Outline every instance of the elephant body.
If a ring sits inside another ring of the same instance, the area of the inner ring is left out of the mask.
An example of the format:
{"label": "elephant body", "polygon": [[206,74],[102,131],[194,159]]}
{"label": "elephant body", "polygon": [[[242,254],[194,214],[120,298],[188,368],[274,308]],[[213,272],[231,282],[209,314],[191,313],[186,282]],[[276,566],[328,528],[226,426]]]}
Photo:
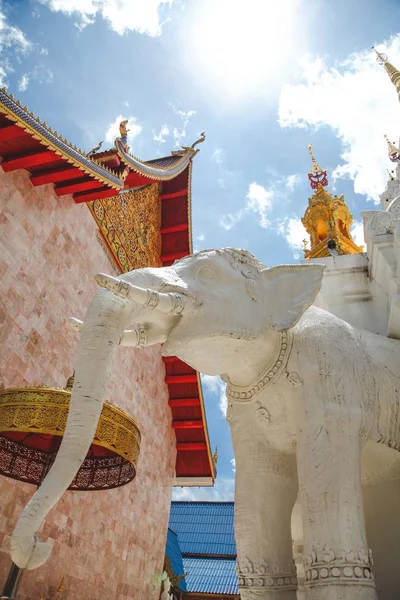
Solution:
{"label": "elephant body", "polygon": [[[241,596],[244,600],[295,598],[296,579],[292,559],[291,514],[298,492],[303,515],[304,553],[307,599],[375,598],[371,554],[366,539],[362,498],[362,480],[367,479],[369,484],[377,484],[386,477],[400,479],[400,455],[395,451],[381,455],[378,443],[393,449],[400,448],[400,342],[365,331],[360,331],[322,309],[310,307],[294,328],[281,337],[273,359],[259,379],[246,389],[237,390],[228,384],[228,419],[231,429],[236,461],[235,523]],[[387,599],[394,600],[397,596],[397,587],[393,583]],[[287,345],[286,354],[281,351],[282,345]]]}
{"label": "elephant body", "polygon": [[[81,341],[66,433],[53,468],[24,511],[12,537],[12,558],[20,567],[33,568],[43,563],[50,549],[35,539],[34,532],[72,479],[91,442],[104,398],[112,354],[118,344],[139,347],[163,342],[163,355],[175,355],[207,375],[219,375],[227,382],[228,416],[236,462],[235,509],[235,536],[237,545],[239,586],[242,600],[296,600],[297,579],[293,559],[290,520],[297,495],[300,499],[304,536],[304,559],[307,600],[376,600],[377,595],[367,537],[363,501],[363,479],[371,486],[386,481],[400,480],[399,446],[400,342],[356,329],[326,311],[311,306],[321,286],[323,266],[314,264],[268,268],[246,251],[229,249],[202,251],[165,268],[137,270],[117,278],[101,275],[96,279],[103,288],[94,298],[81,328]],[[386,568],[392,578],[398,577],[395,568]],[[374,534],[380,549],[384,541]],[[389,591],[382,600],[394,600]]]}

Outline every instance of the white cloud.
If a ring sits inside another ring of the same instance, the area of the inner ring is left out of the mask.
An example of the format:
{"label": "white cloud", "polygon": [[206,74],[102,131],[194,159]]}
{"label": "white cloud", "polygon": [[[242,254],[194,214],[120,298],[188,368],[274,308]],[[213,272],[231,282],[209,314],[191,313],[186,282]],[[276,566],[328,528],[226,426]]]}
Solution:
{"label": "white cloud", "polygon": [[155,134],[154,130],[153,133],[153,140],[157,142],[158,143],[164,143],[170,133],[170,130],[168,125],[167,124],[163,124],[160,129],[160,130],[159,134]]}
{"label": "white cloud", "polygon": [[234,213],[229,213],[222,216],[220,220],[220,225],[227,231],[231,230],[234,225],[241,220],[246,211],[244,209],[240,209],[240,210]]}
{"label": "white cloud", "polygon": [[232,466],[232,470],[235,474],[236,472],[236,462],[235,458],[232,458],[230,461],[230,462]]}
{"label": "white cloud", "polygon": [[11,26],[7,21],[6,16],[0,9],[0,51],[5,48],[9,48],[13,47],[17,51],[26,53],[31,50],[32,46],[31,42],[27,39],[24,33],[17,27]]}
{"label": "white cloud", "polygon": [[222,164],[224,161],[224,154],[222,148],[216,148],[213,152],[211,157],[214,162],[218,164]]}
{"label": "white cloud", "polygon": [[228,231],[246,215],[251,212],[257,215],[261,227],[267,229],[271,224],[268,215],[272,205],[272,199],[275,194],[275,190],[271,188],[269,189],[255,182],[249,184],[248,191],[246,195],[244,208],[242,208],[235,212],[223,215],[220,220],[220,224],[224,229]]}
{"label": "white cloud", "polygon": [[227,478],[217,477],[214,486],[209,488],[198,488],[184,487],[180,488],[176,487],[173,489],[172,500],[179,501],[179,500],[188,501],[233,501],[234,497],[234,478]]}
{"label": "white cloud", "polygon": [[160,13],[170,8],[174,0],[39,0],[55,12],[61,12],[78,20],[74,23],[81,29],[94,22],[97,16],[101,16],[104,20],[108,21],[112,30],[121,35],[130,31],[134,31],[151,36],[157,36],[161,34],[162,27],[169,18],[162,19]]}
{"label": "white cloud", "polygon": [[217,396],[219,400],[219,406],[223,416],[226,416],[227,405],[226,388],[226,384],[221,380],[219,376],[211,376],[202,374],[201,376],[202,384],[207,388],[209,392]]}
{"label": "white cloud", "polygon": [[350,232],[352,236],[355,243],[359,246],[365,246],[364,233],[364,226],[362,222],[356,221],[355,221],[352,226],[350,230]]}
{"label": "white cloud", "polygon": [[29,83],[29,78],[28,74],[23,74],[18,83],[18,90],[23,92],[27,90]]}
{"label": "white cloud", "polygon": [[13,55],[17,54],[26,54],[32,50],[32,44],[26,37],[22,30],[9,24],[5,14],[1,9],[1,3],[0,6],[0,60],[1,64],[0,69],[0,85],[7,85],[7,75],[14,71],[9,59],[5,56],[5,52],[8,50],[12,51]]}
{"label": "white cloud", "polygon": [[[122,121],[127,119],[120,114],[116,117],[114,121],[109,124],[107,131],[105,135],[105,141],[111,144],[113,144],[116,138],[120,136],[119,126]],[[136,117],[130,116],[128,119],[127,129],[129,129],[128,134],[128,142],[132,143],[135,137],[136,137],[141,133],[142,129],[141,125],[136,122],[137,121]]]}
{"label": "white cloud", "polygon": [[292,192],[295,188],[301,181],[300,177],[296,174],[292,174],[287,177],[286,182],[286,186],[289,191]]}
{"label": "white cloud", "polygon": [[0,66],[0,86],[4,86],[6,85],[6,81],[7,73],[3,66]]}
{"label": "white cloud", "polygon": [[204,241],[205,239],[205,235],[203,234],[201,234],[197,236],[196,239],[198,241]]}
{"label": "white cloud", "polygon": [[191,118],[197,114],[195,110],[184,111],[175,108],[175,107],[172,103],[171,105],[174,113],[181,118],[182,122],[181,127],[173,127],[172,134],[175,142],[175,146],[181,146],[183,141],[186,136],[186,128]]}
{"label": "white cloud", "polygon": [[300,219],[294,218],[287,218],[279,223],[278,228],[279,233],[284,236],[288,244],[291,248],[295,259],[299,259],[302,255],[301,251],[304,246],[303,240],[305,239],[309,240],[309,236],[306,231]]}
{"label": "white cloud", "polygon": [[268,228],[270,224],[267,215],[272,203],[273,191],[254,182],[249,185],[249,189],[246,198],[246,207],[258,215],[260,224],[262,228]]}
{"label": "white cloud", "polygon": [[[350,178],[354,180],[354,189],[356,193],[364,194],[371,200],[378,201],[378,196],[384,189],[387,177],[385,168],[389,166],[386,146],[383,136],[386,132],[391,139],[396,139],[399,133],[398,127],[399,107],[397,95],[383,67],[376,64],[374,53],[370,49],[350,55],[345,61],[329,66],[326,60],[312,55],[306,55],[300,62],[300,82],[295,85],[284,85],[281,91],[279,107],[279,120],[282,127],[318,128],[324,126],[331,126],[343,143],[342,164],[337,166],[333,174],[334,178]],[[378,44],[387,54],[392,63],[400,65],[400,33],[388,40]]]}

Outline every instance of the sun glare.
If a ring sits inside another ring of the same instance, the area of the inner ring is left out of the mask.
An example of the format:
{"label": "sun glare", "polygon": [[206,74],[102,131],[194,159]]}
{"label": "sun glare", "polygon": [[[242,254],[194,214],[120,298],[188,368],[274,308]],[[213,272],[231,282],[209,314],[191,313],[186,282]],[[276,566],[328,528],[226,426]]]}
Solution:
{"label": "sun glare", "polygon": [[293,56],[298,43],[301,44],[299,7],[302,0],[206,0],[202,0],[193,4],[188,16],[188,26],[185,33],[186,55],[191,67],[208,89],[233,101],[237,101],[257,94],[268,95],[268,86],[275,87],[284,74],[283,70]]}

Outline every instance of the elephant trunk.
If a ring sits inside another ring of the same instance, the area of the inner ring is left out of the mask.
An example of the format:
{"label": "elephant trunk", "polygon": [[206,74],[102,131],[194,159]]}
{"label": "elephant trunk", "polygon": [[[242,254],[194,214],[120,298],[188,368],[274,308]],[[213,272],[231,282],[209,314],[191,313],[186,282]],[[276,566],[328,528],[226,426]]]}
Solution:
{"label": "elephant trunk", "polygon": [[54,463],[41,485],[23,511],[14,530],[11,541],[11,557],[14,563],[21,568],[34,569],[42,565],[48,558],[52,548],[51,544],[38,541],[35,534],[47,515],[70,485],[83,462],[93,440],[105,397],[110,369],[114,352],[118,344],[128,316],[128,309],[126,301],[105,290],[100,290],[94,297],[89,307],[83,324],[68,419],[64,436]]}

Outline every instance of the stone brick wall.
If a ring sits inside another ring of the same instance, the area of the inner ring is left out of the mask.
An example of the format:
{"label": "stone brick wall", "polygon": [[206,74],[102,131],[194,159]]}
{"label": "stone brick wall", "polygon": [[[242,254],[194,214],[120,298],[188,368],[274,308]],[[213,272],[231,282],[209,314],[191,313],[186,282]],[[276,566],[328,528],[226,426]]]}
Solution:
{"label": "stone brick wall", "polygon": [[[56,588],[65,574],[65,589],[61,599],[110,600],[151,600],[159,597],[159,590],[154,587],[154,574],[162,570],[175,461],[175,442],[159,347],[138,351],[122,348],[118,350],[109,389],[109,400],[134,417],[142,432],[142,444],[136,480],[126,486],[112,491],[92,492],[67,492],[47,518],[41,535],[54,541],[54,550],[48,562],[40,569],[24,573],[17,600],[50,600],[56,597]],[[93,277],[96,272],[112,270],[95,236],[96,226],[86,206],[75,204],[71,197],[57,198],[51,186],[33,187],[24,171],[5,174],[0,168],[0,385],[6,387],[45,385],[63,387],[74,369],[78,338],[66,325],[67,316],[82,318],[96,288]],[[33,485],[19,483],[0,476],[0,592],[11,564],[8,554],[10,535],[21,511],[34,491]]]}

